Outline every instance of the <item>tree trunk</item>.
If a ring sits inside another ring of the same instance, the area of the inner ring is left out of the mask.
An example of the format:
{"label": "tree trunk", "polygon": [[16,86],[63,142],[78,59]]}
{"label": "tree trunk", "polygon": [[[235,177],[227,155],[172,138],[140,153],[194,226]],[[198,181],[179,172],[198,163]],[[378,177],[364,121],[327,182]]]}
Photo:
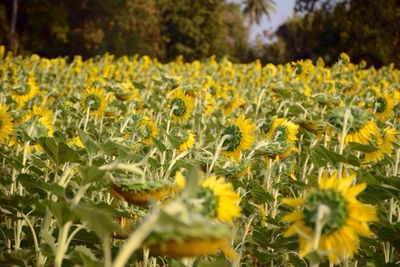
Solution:
{"label": "tree trunk", "polygon": [[17,37],[16,26],[17,22],[18,6],[18,0],[14,0],[13,3],[12,12],[11,31],[11,49],[14,55],[16,54],[18,45],[17,44]]}

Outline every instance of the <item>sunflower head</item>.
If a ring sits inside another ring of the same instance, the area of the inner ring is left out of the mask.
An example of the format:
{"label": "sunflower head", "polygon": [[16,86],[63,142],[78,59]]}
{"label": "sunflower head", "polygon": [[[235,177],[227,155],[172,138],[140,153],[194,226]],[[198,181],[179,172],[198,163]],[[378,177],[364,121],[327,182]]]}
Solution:
{"label": "sunflower head", "polygon": [[13,124],[11,116],[8,111],[8,106],[3,104],[0,104],[0,143],[1,143],[5,142],[12,133],[13,131]]}
{"label": "sunflower head", "polygon": [[348,108],[344,107],[340,107],[333,110],[329,115],[327,119],[328,123],[335,129],[340,132],[342,131],[344,121],[347,108],[349,111],[349,115],[347,123],[348,123],[347,128],[348,126],[348,133],[351,134],[359,131],[368,121],[368,114],[364,111],[361,109],[357,107],[352,107]]}
{"label": "sunflower head", "polygon": [[177,121],[184,122],[182,121],[187,121],[190,117],[193,111],[194,107],[194,100],[181,89],[174,89],[168,98],[169,100],[168,104],[174,120]]}
{"label": "sunflower head", "polygon": [[202,182],[202,185],[197,195],[199,199],[200,197],[204,202],[203,206],[204,208],[203,213],[209,217],[218,219],[224,222],[231,223],[234,217],[240,217],[240,209],[239,205],[240,199],[239,195],[233,190],[232,184],[224,181],[224,178],[220,177],[217,177],[213,175],[208,178]]}
{"label": "sunflower head", "polygon": [[180,142],[179,149],[181,152],[189,150],[194,145],[195,141],[195,135],[189,130],[185,132],[179,136]]}
{"label": "sunflower head", "polygon": [[272,124],[269,128],[265,135],[266,135],[267,139],[271,141],[284,142],[290,143],[290,144],[294,143],[297,139],[297,135],[299,126],[285,119],[281,118],[274,118]]}
{"label": "sunflower head", "polygon": [[103,89],[98,88],[94,87],[91,87],[86,90],[83,95],[82,99],[82,103],[81,103],[83,110],[88,111],[98,117],[104,116],[106,109],[106,91]]}
{"label": "sunflower head", "polygon": [[352,185],[355,176],[351,175],[343,178],[338,178],[336,174],[329,177],[325,173],[320,181],[319,188],[311,191],[303,198],[294,198],[284,199],[283,203],[295,207],[301,206],[301,209],[292,213],[288,214],[283,217],[283,221],[290,222],[294,222],[285,233],[286,237],[299,234],[300,251],[302,255],[306,255],[316,249],[326,254],[331,262],[336,263],[348,256],[352,257],[357,251],[359,244],[359,236],[372,236],[367,223],[377,221],[376,211],[374,207],[368,206],[361,203],[355,198],[366,188],[365,184]]}
{"label": "sunflower head", "polygon": [[389,118],[393,115],[393,109],[395,105],[395,99],[391,96],[387,94],[384,94],[377,97],[374,102],[374,108],[375,116],[380,120],[385,120]]}
{"label": "sunflower head", "polygon": [[157,127],[155,121],[151,119],[147,116],[144,116],[140,118],[140,120],[138,130],[138,134],[142,142],[148,145],[152,144],[153,140],[152,138],[157,136],[158,132]]}
{"label": "sunflower head", "polygon": [[235,122],[230,121],[230,125],[229,125],[223,130],[222,135],[225,139],[223,143],[224,154],[237,162],[240,158],[241,154],[243,151],[251,149],[254,143],[255,139],[254,133],[255,131],[255,126],[250,119],[245,119],[242,114]]}

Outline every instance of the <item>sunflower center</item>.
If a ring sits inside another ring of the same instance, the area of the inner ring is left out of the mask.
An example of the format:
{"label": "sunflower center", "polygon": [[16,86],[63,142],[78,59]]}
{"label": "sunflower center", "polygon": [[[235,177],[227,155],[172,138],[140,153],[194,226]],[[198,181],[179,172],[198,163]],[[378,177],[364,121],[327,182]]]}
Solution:
{"label": "sunflower center", "polygon": [[331,189],[323,189],[325,190],[320,190],[308,196],[305,203],[303,212],[304,214],[304,221],[306,225],[313,229],[317,228],[316,227],[316,223],[318,215],[318,208],[320,205],[324,205],[328,207],[330,212],[328,216],[322,229],[322,234],[329,234],[337,230],[344,225],[348,216],[347,204],[346,201],[338,191]]}
{"label": "sunflower center", "polygon": [[240,145],[242,138],[242,134],[239,127],[235,125],[232,125],[224,129],[222,136],[227,135],[229,135],[229,137],[224,141],[223,146],[224,147],[229,151],[233,151]]}
{"label": "sunflower center", "polygon": [[98,97],[95,95],[89,95],[86,100],[86,105],[91,109],[89,110],[96,111],[99,109],[100,105],[100,101],[99,97]]}
{"label": "sunflower center", "polygon": [[375,109],[377,113],[382,113],[386,110],[387,104],[387,102],[385,98],[383,97],[378,97],[375,102],[374,105]]}
{"label": "sunflower center", "polygon": [[282,142],[282,141],[286,141],[286,139],[288,136],[288,129],[284,125],[280,125],[275,129],[274,134],[274,140]]}
{"label": "sunflower center", "polygon": [[218,199],[215,195],[211,189],[202,187],[197,194],[197,198],[198,197],[204,200],[203,208],[204,206],[203,214],[212,218],[213,218],[217,217],[217,213]]}
{"label": "sunflower center", "polygon": [[178,98],[174,98],[171,102],[171,109],[173,109],[173,114],[176,116],[180,117],[184,115],[186,111],[186,108],[185,103],[182,99]]}

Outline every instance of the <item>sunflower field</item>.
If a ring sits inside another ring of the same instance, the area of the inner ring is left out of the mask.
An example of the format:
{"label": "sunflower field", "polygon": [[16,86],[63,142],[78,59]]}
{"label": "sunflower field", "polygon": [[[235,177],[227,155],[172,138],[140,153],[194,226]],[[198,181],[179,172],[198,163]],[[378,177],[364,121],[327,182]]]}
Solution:
{"label": "sunflower field", "polygon": [[116,58],[108,54],[84,60],[80,57],[47,59],[36,56],[13,56],[0,47],[0,266],[204,266],[400,266],[400,148],[399,144],[400,118],[400,71],[391,65],[378,69],[352,63],[345,53],[329,68],[319,59],[315,65],[309,60],[280,65],[253,63],[235,64],[226,59],[210,59],[185,63],[181,57],[165,65],[146,56]]}

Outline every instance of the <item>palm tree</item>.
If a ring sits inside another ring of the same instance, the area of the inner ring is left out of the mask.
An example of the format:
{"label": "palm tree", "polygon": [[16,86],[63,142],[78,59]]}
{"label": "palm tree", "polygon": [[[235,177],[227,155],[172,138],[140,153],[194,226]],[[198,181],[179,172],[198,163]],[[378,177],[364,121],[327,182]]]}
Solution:
{"label": "palm tree", "polygon": [[256,24],[260,24],[261,19],[263,15],[266,15],[270,20],[270,11],[274,12],[275,10],[275,1],[273,0],[245,0],[241,3],[244,5],[243,12],[249,18],[249,22],[250,26],[255,22]]}

